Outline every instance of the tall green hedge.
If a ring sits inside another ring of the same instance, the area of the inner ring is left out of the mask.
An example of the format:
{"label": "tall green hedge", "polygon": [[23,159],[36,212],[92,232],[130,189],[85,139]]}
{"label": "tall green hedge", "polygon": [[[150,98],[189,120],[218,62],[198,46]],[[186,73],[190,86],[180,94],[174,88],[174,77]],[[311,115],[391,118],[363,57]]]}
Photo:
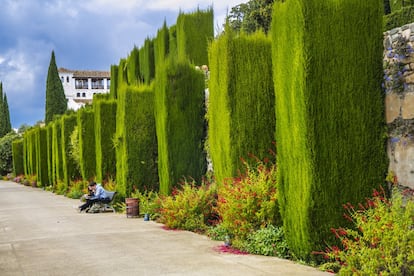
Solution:
{"label": "tall green hedge", "polygon": [[53,190],[56,190],[58,181],[63,181],[64,177],[63,169],[63,165],[62,142],[62,121],[59,117],[59,119],[54,119],[52,129],[53,127],[52,134],[52,170],[53,186]]}
{"label": "tall green hedge", "polygon": [[77,111],[77,120],[79,139],[79,147],[80,167],[81,175],[83,180],[91,181],[95,178],[96,172],[96,163],[95,140],[95,133],[94,122],[95,118],[93,109],[87,108],[82,108]]}
{"label": "tall green hedge", "polygon": [[154,47],[154,39],[146,38],[143,46],[142,47],[139,52],[140,68],[141,76],[145,84],[150,84],[153,79],[154,79],[155,75],[155,68]]}
{"label": "tall green hedge", "polygon": [[145,189],[154,190],[158,190],[158,179],[156,159],[157,153],[157,143],[155,131],[154,106],[154,95],[153,88],[145,85],[139,87],[133,86],[124,87],[119,90],[119,95],[117,109],[117,113],[116,136],[115,141],[117,154],[117,190],[124,196],[129,196],[134,188],[142,191]]}
{"label": "tall green hedge", "polygon": [[36,132],[36,128],[31,128],[31,129],[25,131],[24,138],[23,153],[24,169],[26,177],[37,174],[37,168],[36,149],[35,136]]}
{"label": "tall green hedge", "polygon": [[38,186],[40,186],[44,187],[50,184],[49,181],[48,169],[47,140],[47,132],[46,128],[42,127],[38,127],[36,133],[36,147],[37,169],[37,176]]}
{"label": "tall green hedge", "polygon": [[209,87],[209,108],[208,112],[209,128],[209,143],[215,178],[220,181],[227,177],[235,176],[239,170],[243,169],[241,157],[246,158],[250,152],[262,159],[266,157],[274,139],[275,120],[274,111],[274,89],[272,71],[271,48],[271,42],[262,32],[247,36],[243,34],[235,38],[229,29],[221,36],[211,44],[209,51],[210,76]]}
{"label": "tall green hedge", "polygon": [[206,157],[204,149],[205,130],[204,85],[204,76],[201,72],[196,70],[186,62],[179,62],[169,59],[164,65],[157,69],[157,77],[155,83],[156,87],[155,92],[155,103],[156,125],[158,145],[158,166],[160,181],[160,192],[168,195],[183,177],[192,177],[198,182],[206,171]]}
{"label": "tall green hedge", "polygon": [[154,41],[154,57],[155,67],[159,66],[159,64],[164,62],[166,58],[170,51],[169,46],[170,35],[169,30],[166,24],[166,21],[164,21],[162,28],[159,29],[157,33],[156,39]]}
{"label": "tall green hedge", "polygon": [[177,25],[171,25],[169,29],[169,55],[172,56],[176,56],[178,55],[177,44]]}
{"label": "tall green hedge", "polygon": [[70,187],[71,181],[78,179],[80,177],[80,173],[76,165],[76,161],[72,158],[71,149],[72,151],[70,137],[74,129],[77,124],[77,116],[75,112],[71,114],[66,114],[62,116],[61,121],[61,151],[62,155],[63,177],[63,183],[64,187]]}
{"label": "tall green hedge", "polygon": [[138,85],[141,81],[141,77],[139,63],[140,65],[139,58],[139,49],[135,46],[131,52],[127,59],[127,70],[128,84],[133,85]]}
{"label": "tall green hedge", "polygon": [[46,125],[47,137],[46,136],[47,144],[47,156],[48,176],[48,184],[51,185],[55,182],[53,164],[54,166],[53,157],[54,159],[53,150],[53,130],[54,120]]}
{"label": "tall green hedge", "polygon": [[12,143],[12,147],[13,165],[13,171],[16,176],[24,174],[23,155],[23,139],[17,139],[19,140],[14,140]]}
{"label": "tall green hedge", "polygon": [[180,13],[177,19],[176,27],[177,37],[177,41],[178,59],[188,59],[192,64],[203,65],[208,63],[208,43],[214,38],[213,17],[214,19],[213,9],[211,8],[204,11],[197,9],[196,11],[188,14]]}
{"label": "tall green hedge", "polygon": [[313,0],[307,1],[289,0],[275,3],[272,26],[272,40],[274,81],[275,89],[276,129],[279,199],[286,237],[290,247],[297,257],[308,258],[311,251],[324,249],[325,242],[334,243],[334,235],[329,231],[333,227],[337,227],[344,224],[342,204],[348,202],[354,203],[361,202],[376,188],[383,182],[387,167],[384,136],[384,103],[381,89],[382,75],[382,25],[383,5],[382,1],[339,0]]}
{"label": "tall green hedge", "polygon": [[96,161],[96,181],[99,182],[115,179],[116,173],[116,160],[115,149],[112,141],[116,131],[116,120],[117,102],[114,100],[98,100],[94,101],[95,139]]}
{"label": "tall green hedge", "polygon": [[119,71],[118,73],[119,67],[116,65],[111,65],[111,69],[110,94],[111,98],[116,99],[117,97],[118,77]]}

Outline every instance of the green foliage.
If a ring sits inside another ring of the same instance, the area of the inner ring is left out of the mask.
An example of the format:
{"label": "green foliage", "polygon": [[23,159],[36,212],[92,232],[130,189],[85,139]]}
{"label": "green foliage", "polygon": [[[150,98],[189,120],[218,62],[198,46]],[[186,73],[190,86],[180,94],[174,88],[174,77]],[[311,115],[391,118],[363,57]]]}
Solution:
{"label": "green foliage", "polygon": [[412,0],[389,0],[390,8],[391,8],[391,12],[396,12],[406,7],[408,7],[414,5],[414,1]]}
{"label": "green foliage", "polygon": [[142,79],[144,84],[150,84],[153,79],[154,79],[155,75],[155,68],[154,47],[154,39],[146,38],[143,47],[139,50],[140,70]]}
{"label": "green foliage", "polygon": [[135,46],[131,52],[127,59],[127,70],[128,84],[131,85],[136,85],[140,83],[141,82],[141,78],[139,62],[139,49]]}
{"label": "green foliage", "polygon": [[204,65],[208,64],[208,43],[214,38],[213,20],[214,16],[212,7],[208,9],[204,11],[198,9],[194,12],[186,14],[181,12],[178,16],[176,26],[177,48],[177,52],[179,60],[189,60],[191,64]]}
{"label": "green foliage", "polygon": [[12,141],[12,153],[13,167],[13,171],[16,176],[24,174],[23,155],[23,139],[17,139]]}
{"label": "green foliage", "polygon": [[414,6],[408,6],[384,16],[384,31],[390,30],[394,28],[398,27],[414,22]]}
{"label": "green foliage", "polygon": [[370,193],[374,185],[382,183],[387,167],[384,136],[383,93],[380,85],[382,81],[382,25],[383,3],[379,1],[342,0],[336,1],[315,0],[313,1],[286,1],[282,3],[275,3],[272,26],[273,66],[276,101],[276,130],[278,173],[278,188],[281,195],[280,205],[285,234],[290,248],[298,258],[309,259],[311,251],[317,249],[325,241],[329,242],[332,238],[328,228],[340,226],[340,203],[345,202],[359,202]]}
{"label": "green foliage", "polygon": [[201,232],[205,231],[210,223],[210,219],[215,217],[214,209],[215,201],[215,188],[202,183],[198,188],[194,181],[192,182],[185,181],[180,188],[173,191],[172,196],[166,196],[161,199],[160,222],[164,223],[168,228],[175,229],[180,229]]}
{"label": "green foliage", "polygon": [[207,118],[209,122],[209,138],[210,153],[213,164],[214,172],[217,181],[221,181],[227,177],[236,176],[238,171],[244,167],[240,159],[253,151],[261,159],[268,156],[267,152],[274,138],[275,121],[274,110],[274,91],[272,71],[271,48],[270,40],[262,33],[258,33],[251,35],[241,35],[236,37],[230,30],[226,30],[224,34],[212,43],[209,49],[210,78],[209,85],[209,101]]}
{"label": "green foliage", "polygon": [[78,179],[81,173],[77,170],[76,161],[72,158],[71,154],[71,150],[70,137],[74,129],[77,124],[77,117],[76,112],[72,114],[66,114],[62,116],[61,121],[61,146],[63,177],[63,185],[66,185],[66,189],[68,188],[72,180]]}
{"label": "green foliage", "polygon": [[177,45],[177,25],[172,25],[174,26],[170,26],[169,31],[169,52],[170,56],[174,56],[175,58],[178,54]]}
{"label": "green foliage", "polygon": [[204,85],[204,76],[200,71],[196,71],[194,67],[185,62],[178,62],[170,59],[158,69],[155,90],[155,107],[156,129],[158,144],[158,169],[160,181],[160,192],[165,195],[170,193],[173,187],[184,177],[191,176],[199,183],[206,170],[206,155],[204,151],[205,130]]}
{"label": "green foliage", "polygon": [[111,65],[111,74],[110,91],[110,96],[112,99],[116,99],[117,97],[118,78],[119,71],[118,73],[119,67],[116,65]]}
{"label": "green foliage", "polygon": [[206,233],[212,240],[225,241],[228,236],[228,232],[226,228],[225,228],[220,224],[219,224],[208,227]]}
{"label": "green foliage", "polygon": [[391,200],[387,199],[384,192],[374,191],[373,197],[366,200],[365,204],[359,204],[359,209],[349,203],[344,205],[347,212],[344,216],[353,222],[353,228],[345,228],[331,229],[337,239],[341,241],[342,247],[332,246],[328,246],[324,252],[317,252],[340,267],[339,275],[414,275],[414,233],[413,229],[414,205],[414,199],[411,194],[405,201],[401,192],[395,189]]}
{"label": "green foliage", "polygon": [[139,200],[139,211],[141,215],[144,214],[154,215],[158,212],[160,207],[158,202],[159,200],[158,192],[150,190],[146,190],[142,192],[138,190],[135,190],[131,195],[132,198],[138,198]]}
{"label": "green foliage", "polygon": [[165,20],[162,27],[158,30],[156,39],[154,41],[154,54],[155,66],[158,67],[160,63],[163,63],[169,53],[170,49],[170,42],[169,44],[170,38],[170,33],[166,24]]}
{"label": "green foliage", "polygon": [[46,127],[47,135],[46,133],[47,149],[47,157],[48,177],[48,181],[49,185],[53,185],[53,184],[55,180],[54,175],[54,171],[53,166],[54,168],[54,163],[53,158],[54,160],[53,149],[53,128],[54,122],[50,122]]}
{"label": "green foliage", "polygon": [[259,30],[261,30],[267,34],[271,26],[272,16],[272,11],[273,3],[279,0],[251,0],[232,7],[230,12],[226,18],[226,22],[232,30],[238,32],[253,33]]}
{"label": "green foliage", "polygon": [[114,100],[98,100],[94,102],[95,126],[95,134],[96,166],[96,181],[99,182],[107,181],[110,179],[115,178],[116,174],[116,157],[114,145],[112,140],[116,131],[116,120],[117,102]]}
{"label": "green foliage", "polygon": [[20,136],[14,132],[11,132],[0,138],[0,175],[5,175],[13,171],[13,156],[12,147],[13,141],[20,138]]}
{"label": "green foliage", "polygon": [[5,93],[3,93],[3,89],[2,82],[0,82],[0,138],[3,137],[11,131],[11,127],[9,109],[7,99],[7,97]]}
{"label": "green foliage", "polygon": [[32,128],[28,130],[27,130],[24,135],[24,147],[23,152],[24,166],[25,176],[27,177],[30,175],[36,175],[37,171],[36,172],[37,166],[36,152],[35,133],[36,129]]}
{"label": "green foliage", "polygon": [[255,254],[269,256],[275,256],[281,258],[289,258],[289,248],[287,243],[284,237],[284,232],[282,227],[278,227],[271,225],[269,225],[264,228],[258,230],[248,235],[247,240],[245,244],[243,249],[250,253]]}
{"label": "green foliage", "polygon": [[87,183],[84,181],[72,181],[70,185],[69,191],[68,191],[66,195],[68,198],[79,199],[85,194],[86,194],[86,192],[85,190],[87,186]]}
{"label": "green foliage", "polygon": [[37,167],[36,171],[37,177],[37,186],[40,187],[44,187],[48,185],[49,183],[48,167],[47,152],[47,132],[46,128],[42,127],[37,127],[36,136],[36,149]]}
{"label": "green foliage", "polygon": [[70,136],[70,154],[72,158],[77,169],[78,170],[80,171],[80,161],[81,163],[80,157],[79,138],[79,136],[78,125],[76,125]]}
{"label": "green foliage", "polygon": [[62,121],[59,119],[55,120],[54,120],[52,128],[53,128],[52,133],[52,170],[53,186],[54,191],[58,182],[58,180],[61,184],[64,177],[63,168],[63,164],[62,141]]}
{"label": "green foliage", "polygon": [[276,179],[276,166],[271,164],[267,164],[260,162],[253,166],[245,162],[246,170],[245,174],[226,180],[218,189],[218,200],[217,207],[218,213],[221,219],[221,225],[233,239],[233,244],[237,247],[243,247],[243,241],[246,240],[249,234],[259,229],[268,225],[280,225],[281,223],[277,202]]}
{"label": "green foliage", "polygon": [[55,115],[60,114],[64,114],[67,109],[67,102],[61,80],[60,80],[56,63],[54,51],[52,51],[50,63],[48,71],[46,87],[46,93],[45,116],[45,123],[49,123],[53,120]]}
{"label": "green foliage", "polygon": [[96,174],[96,160],[95,143],[94,110],[86,108],[81,108],[83,109],[78,110],[77,123],[78,127],[79,139],[79,151],[81,175],[83,180],[89,181],[93,180]]}
{"label": "green foliage", "polygon": [[115,142],[117,161],[117,174],[116,179],[118,192],[123,196],[130,196],[134,185],[138,190],[142,191],[146,188],[150,190],[158,190],[158,180],[156,159],[157,153],[157,143],[155,130],[154,107],[154,92],[152,87],[142,85],[141,87],[130,86],[121,88],[118,92],[117,118]]}

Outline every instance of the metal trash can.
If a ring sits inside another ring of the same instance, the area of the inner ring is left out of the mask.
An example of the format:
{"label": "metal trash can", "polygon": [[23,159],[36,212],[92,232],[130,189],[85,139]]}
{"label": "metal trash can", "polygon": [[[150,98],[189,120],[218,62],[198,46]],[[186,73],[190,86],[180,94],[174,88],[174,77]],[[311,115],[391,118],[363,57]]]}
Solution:
{"label": "metal trash can", "polygon": [[139,202],[138,198],[127,198],[125,199],[126,205],[126,214],[127,218],[134,217],[138,217],[139,215]]}

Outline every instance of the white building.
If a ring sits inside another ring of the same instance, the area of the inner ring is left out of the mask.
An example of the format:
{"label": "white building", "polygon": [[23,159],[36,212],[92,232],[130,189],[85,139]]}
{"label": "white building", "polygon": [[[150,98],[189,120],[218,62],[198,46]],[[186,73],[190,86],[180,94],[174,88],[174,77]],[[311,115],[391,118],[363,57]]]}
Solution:
{"label": "white building", "polygon": [[102,71],[90,71],[70,70],[63,68],[58,69],[59,76],[62,82],[66,98],[68,101],[68,109],[76,110],[85,105],[86,104],[91,104],[93,99],[93,95],[103,93],[109,93],[110,87],[110,72]]}

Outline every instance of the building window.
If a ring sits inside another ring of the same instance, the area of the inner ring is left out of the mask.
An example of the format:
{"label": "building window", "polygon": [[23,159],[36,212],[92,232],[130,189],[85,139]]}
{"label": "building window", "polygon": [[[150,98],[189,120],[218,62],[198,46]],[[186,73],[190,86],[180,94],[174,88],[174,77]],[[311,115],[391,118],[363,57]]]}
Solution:
{"label": "building window", "polygon": [[76,79],[75,82],[75,88],[78,89],[88,89],[88,79]]}
{"label": "building window", "polygon": [[80,97],[80,93],[78,91],[77,96],[78,97]]}
{"label": "building window", "polygon": [[86,93],[84,91],[82,94],[82,97],[86,97]]}
{"label": "building window", "polygon": [[66,82],[69,83],[69,76],[66,77]]}
{"label": "building window", "polygon": [[103,79],[92,79],[92,89],[103,89],[104,87]]}

